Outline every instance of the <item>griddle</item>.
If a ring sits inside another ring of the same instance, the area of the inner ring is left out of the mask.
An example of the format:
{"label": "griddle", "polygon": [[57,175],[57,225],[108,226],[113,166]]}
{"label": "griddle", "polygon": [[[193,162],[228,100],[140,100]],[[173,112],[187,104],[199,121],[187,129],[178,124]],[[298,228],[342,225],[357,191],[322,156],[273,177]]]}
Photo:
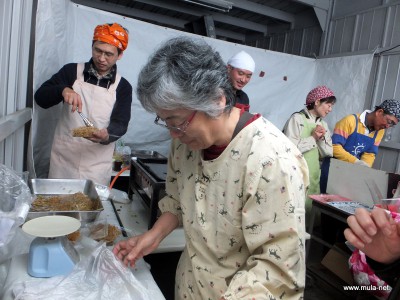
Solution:
{"label": "griddle", "polygon": [[151,158],[145,157],[138,158],[135,160],[131,159],[130,180],[128,195],[131,197],[134,190],[138,194],[143,202],[149,209],[149,215],[150,215],[148,227],[151,228],[155,222],[159,213],[158,208],[158,202],[165,194],[165,184],[167,172],[167,157],[155,157]]}
{"label": "griddle", "polygon": [[166,180],[167,172],[167,165],[165,164],[149,163],[143,166],[155,177],[161,181],[165,181]]}
{"label": "griddle", "polygon": [[167,160],[165,159],[139,159],[138,157],[137,161],[158,181],[164,181],[166,180],[167,172]]}

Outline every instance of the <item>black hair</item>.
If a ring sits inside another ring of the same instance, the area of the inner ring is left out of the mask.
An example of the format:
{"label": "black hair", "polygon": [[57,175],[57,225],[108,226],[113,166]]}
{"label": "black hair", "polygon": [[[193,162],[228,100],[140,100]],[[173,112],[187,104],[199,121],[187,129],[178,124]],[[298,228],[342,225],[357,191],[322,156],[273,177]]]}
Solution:
{"label": "black hair", "polygon": [[[329,97],[328,97],[320,99],[320,103],[326,103],[324,102],[334,104],[336,103],[336,98],[335,96],[331,96]],[[314,108],[315,106],[315,102],[314,102],[310,104],[309,104],[306,106],[308,110],[310,110]]]}

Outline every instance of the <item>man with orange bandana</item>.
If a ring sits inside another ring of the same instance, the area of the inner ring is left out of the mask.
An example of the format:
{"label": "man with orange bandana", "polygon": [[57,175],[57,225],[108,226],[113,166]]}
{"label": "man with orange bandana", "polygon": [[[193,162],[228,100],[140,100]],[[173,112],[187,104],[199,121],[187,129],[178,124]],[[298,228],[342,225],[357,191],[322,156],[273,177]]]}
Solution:
{"label": "man with orange bandana", "polygon": [[[52,147],[50,161],[49,178],[88,179],[101,184],[108,185],[111,176],[112,158],[114,147],[114,143],[118,138],[126,133],[131,114],[132,87],[127,80],[119,75],[116,64],[117,60],[121,59],[128,44],[128,31],[117,23],[99,25],[95,28],[92,44],[92,57],[88,63],[71,63],[65,65],[35,92],[35,101],[41,107],[47,109],[62,102],[62,113],[56,128]],[[73,129],[83,126],[82,120],[77,112],[83,112],[93,122],[95,127],[100,129],[87,138],[73,137],[72,133]]]}

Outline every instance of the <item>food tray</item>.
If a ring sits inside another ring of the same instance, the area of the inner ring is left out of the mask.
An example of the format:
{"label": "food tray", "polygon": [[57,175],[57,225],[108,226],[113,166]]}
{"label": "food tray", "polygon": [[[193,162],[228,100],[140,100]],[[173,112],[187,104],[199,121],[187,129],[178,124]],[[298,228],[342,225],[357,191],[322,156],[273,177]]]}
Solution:
{"label": "food tray", "polygon": [[135,150],[131,148],[131,155],[132,157],[148,159],[152,158],[155,159],[165,159],[167,158],[159,153],[160,152],[149,150]]}
{"label": "food tray", "polygon": [[53,215],[64,215],[73,217],[81,221],[81,223],[86,223],[95,221],[99,215],[104,209],[96,190],[95,185],[92,180],[68,179],[32,179],[30,182],[30,186],[32,193],[36,196],[40,195],[45,196],[59,196],[73,194],[80,192],[88,196],[91,200],[96,201],[97,210],[87,211],[56,211],[34,212],[29,211],[26,221],[42,216]]}

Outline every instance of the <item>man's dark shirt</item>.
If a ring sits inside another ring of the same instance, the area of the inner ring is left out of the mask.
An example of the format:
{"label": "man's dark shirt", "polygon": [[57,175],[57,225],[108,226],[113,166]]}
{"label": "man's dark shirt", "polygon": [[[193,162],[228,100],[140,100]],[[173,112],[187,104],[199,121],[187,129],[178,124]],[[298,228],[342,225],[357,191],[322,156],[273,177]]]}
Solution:
{"label": "man's dark shirt", "polygon": [[249,111],[250,104],[249,103],[249,99],[247,95],[244,91],[240,90],[236,90],[235,97],[235,107],[242,108],[246,111]]}

